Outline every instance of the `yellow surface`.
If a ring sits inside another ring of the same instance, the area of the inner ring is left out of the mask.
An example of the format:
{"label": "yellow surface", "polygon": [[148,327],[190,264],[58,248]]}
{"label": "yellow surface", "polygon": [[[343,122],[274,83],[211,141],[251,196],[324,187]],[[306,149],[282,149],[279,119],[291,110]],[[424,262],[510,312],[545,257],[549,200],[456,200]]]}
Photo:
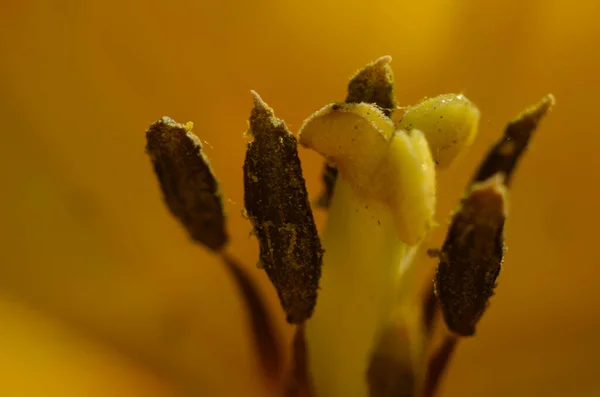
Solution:
{"label": "yellow surface", "polygon": [[420,130],[425,134],[434,159],[438,168],[447,168],[459,154],[471,145],[477,134],[480,116],[480,110],[462,94],[443,94],[435,97],[426,99],[406,109],[398,110],[404,113],[398,127],[410,131],[414,129]]}
{"label": "yellow surface", "polygon": [[[0,377],[0,396],[48,396],[31,385],[41,377],[70,378],[98,373],[97,395],[118,395],[112,386],[131,376],[125,396],[136,386],[140,394],[160,376],[174,386],[208,396],[257,395],[262,388],[254,364],[241,304],[226,273],[209,254],[191,244],[163,204],[149,162],[143,151],[145,127],[165,114],[181,122],[193,120],[224,186],[235,252],[250,268],[257,262],[256,242],[248,238],[250,225],[241,217],[243,137],[252,102],[249,90],[255,88],[295,132],[306,116],[333,100],[344,100],[347,79],[365,64],[387,54],[392,56],[400,105],[445,92],[464,92],[482,111],[480,133],[469,153],[440,178],[440,214],[450,211],[483,152],[501,132],[502,125],[548,92],[556,94],[557,106],[545,122],[514,180],[507,231],[509,249],[497,293],[475,339],[462,343],[443,389],[443,396],[600,396],[599,366],[600,296],[596,291],[600,268],[593,248],[597,245],[600,135],[596,131],[600,29],[600,1],[458,1],[454,0],[392,1],[271,1],[225,2],[203,1],[4,1],[0,6],[0,182],[0,289],[80,333],[125,348],[153,368],[151,380],[105,361],[71,353],[88,343],[74,337],[42,337],[15,308],[2,313],[3,353],[1,367],[14,368],[9,383]],[[317,155],[302,151],[310,191],[317,194],[321,161]],[[262,272],[253,272],[275,312],[277,298]],[[280,327],[289,336],[281,311],[276,311]],[[14,339],[32,337],[31,344]],[[66,370],[54,371],[55,361]]]}

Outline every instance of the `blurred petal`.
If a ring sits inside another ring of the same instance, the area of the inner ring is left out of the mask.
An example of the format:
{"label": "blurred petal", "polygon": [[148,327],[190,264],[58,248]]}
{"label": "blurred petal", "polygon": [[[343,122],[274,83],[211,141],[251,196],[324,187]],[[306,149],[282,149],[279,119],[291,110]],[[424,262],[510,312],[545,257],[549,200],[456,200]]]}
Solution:
{"label": "blurred petal", "polygon": [[[514,111],[514,97],[531,102],[546,92],[554,92],[560,104],[521,167],[512,189],[512,218],[507,227],[510,267],[503,275],[504,288],[479,326],[478,337],[458,348],[443,389],[444,395],[529,396],[598,395],[597,365],[600,354],[600,296],[594,293],[600,271],[591,253],[600,219],[597,203],[599,181],[597,150],[600,138],[593,128],[600,82],[597,77],[600,3],[544,0],[485,2],[424,0],[417,2],[268,1],[227,3],[181,0],[170,3],[99,1],[80,2],[29,0],[0,4],[0,113],[1,240],[0,287],[20,294],[39,307],[146,354],[156,363],[167,363],[182,383],[191,382],[201,391],[223,390],[222,395],[250,395],[260,390],[240,302],[225,269],[201,249],[193,246],[165,209],[146,157],[141,147],[146,126],[166,113],[179,120],[204,120],[213,165],[222,182],[231,222],[233,250],[252,267],[258,251],[254,241],[247,238],[251,226],[238,215],[242,207],[242,162],[245,145],[241,137],[251,105],[247,91],[259,90],[294,131],[314,108],[345,97],[345,80],[359,66],[385,53],[393,57],[399,103],[409,104],[440,92],[463,92],[481,108],[481,133],[467,156],[440,181],[440,213],[450,213],[480,157]],[[319,188],[320,157],[300,152],[309,190]],[[261,272],[250,272],[261,285],[281,326],[284,321],[275,292]],[[444,234],[441,227],[430,246],[439,246]],[[221,370],[225,367],[237,377],[235,382]],[[340,38],[348,32],[361,32],[350,39]]]}
{"label": "blurred petal", "polygon": [[0,370],[2,377],[0,384],[0,395],[18,397],[42,396],[51,397],[77,397],[81,396],[96,397],[174,397],[182,395],[157,376],[140,370],[136,363],[89,339],[72,332],[56,321],[50,319],[3,294],[0,298],[0,316],[2,323],[0,330]]}
{"label": "blurred petal", "polygon": [[[12,129],[1,160],[2,178],[12,187],[3,194],[0,214],[3,226],[3,260],[0,269],[0,288],[70,324],[71,328],[84,333],[132,358],[150,370],[158,372],[183,389],[198,392],[219,390],[226,395],[261,390],[263,385],[255,367],[254,351],[246,337],[249,331],[239,293],[225,268],[217,259],[194,247],[174,225],[154,225],[155,239],[141,243],[135,233],[141,226],[135,218],[127,218],[122,209],[111,210],[102,196],[90,193],[70,176],[70,172],[40,152],[33,141],[27,145],[20,141],[30,132],[16,124]],[[170,233],[177,235],[181,243],[164,245]],[[156,191],[157,214],[161,211],[162,204]],[[237,382],[230,382],[233,375]]]}

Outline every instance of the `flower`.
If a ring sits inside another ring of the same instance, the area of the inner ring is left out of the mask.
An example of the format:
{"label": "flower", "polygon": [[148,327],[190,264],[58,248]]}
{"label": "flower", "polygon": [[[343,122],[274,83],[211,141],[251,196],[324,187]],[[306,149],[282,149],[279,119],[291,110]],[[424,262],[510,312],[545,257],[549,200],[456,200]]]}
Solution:
{"label": "flower", "polygon": [[[590,77],[599,64],[591,49],[598,38],[596,2],[518,3],[435,2],[360,3],[289,3],[262,1],[237,5],[179,1],[166,8],[156,3],[120,2],[52,3],[29,1],[3,5],[1,50],[3,138],[0,146],[3,182],[1,288],[9,305],[32,305],[36,316],[48,317],[67,332],[63,338],[6,311],[3,317],[3,341],[14,348],[4,349],[3,368],[9,368],[12,389],[26,393],[72,390],[75,395],[101,394],[105,387],[137,378],[117,368],[137,368],[147,379],[155,377],[146,360],[127,360],[128,350],[142,351],[183,376],[167,377],[171,386],[190,379],[206,394],[253,394],[258,388],[241,305],[225,270],[209,254],[190,245],[161,202],[146,157],[140,149],[140,128],[165,113],[182,120],[194,119],[203,138],[213,145],[205,147],[224,186],[233,247],[240,258],[256,258],[255,240],[247,239],[248,223],[236,215],[242,207],[241,169],[231,165],[243,157],[243,141],[232,137],[243,131],[250,103],[247,91],[256,87],[296,131],[303,118],[317,107],[343,95],[345,80],[356,67],[384,52],[393,54],[399,83],[398,97],[411,104],[425,94],[462,90],[481,107],[483,114],[481,133],[471,152],[439,181],[439,214],[447,214],[455,204],[471,170],[514,111],[548,89],[564,99],[538,138],[511,191],[515,202],[508,228],[509,248],[502,289],[480,327],[479,336],[460,348],[443,389],[448,395],[556,395],[593,393],[597,386],[594,372],[596,324],[593,314],[597,303],[593,291],[597,268],[589,258],[598,219],[594,196],[597,137],[589,128],[598,83]],[[264,272],[251,271],[286,338],[290,338],[273,289],[267,284]],[[321,159],[301,150],[309,190],[317,189]],[[165,333],[168,318],[186,318],[188,333]],[[109,365],[95,367],[90,345],[107,352]],[[79,383],[72,382],[75,369],[90,374]],[[351,40],[340,37],[340,31],[362,31]],[[441,227],[429,245],[441,246]],[[77,346],[76,335],[93,342]],[[61,347],[42,361],[42,352]],[[591,186],[590,194],[582,194],[582,186]],[[39,382],[30,382],[32,370]],[[133,387],[123,394],[135,395]]]}
{"label": "flower", "polygon": [[[400,395],[432,397],[459,337],[472,336],[493,294],[504,256],[504,225],[508,212],[508,186],[516,166],[540,120],[555,102],[551,94],[509,123],[502,137],[484,159],[453,216],[444,246],[433,254],[440,259],[434,282],[427,297],[412,301],[414,254],[434,223],[436,190],[435,167],[447,167],[473,140],[480,116],[478,108],[462,95],[446,94],[403,108],[396,106],[390,57],[383,57],[363,68],[350,80],[346,102],[330,104],[308,118],[299,130],[299,143],[322,154],[328,161],[324,172],[329,175],[326,193],[328,206],[327,226],[321,241],[315,224],[298,155],[297,139],[256,93],[247,133],[253,140],[248,144],[244,166],[245,207],[260,245],[259,267],[264,268],[276,290],[288,322],[297,326],[293,353],[295,371],[284,376],[280,348],[265,306],[243,267],[226,251],[228,236],[220,189],[191,122],[183,126],[164,116],[147,130],[147,148],[169,209],[180,220],[193,240],[218,254],[236,281],[247,305],[257,351],[267,380],[285,395],[379,397]],[[441,311],[448,327],[441,348],[433,342],[436,311]]]}

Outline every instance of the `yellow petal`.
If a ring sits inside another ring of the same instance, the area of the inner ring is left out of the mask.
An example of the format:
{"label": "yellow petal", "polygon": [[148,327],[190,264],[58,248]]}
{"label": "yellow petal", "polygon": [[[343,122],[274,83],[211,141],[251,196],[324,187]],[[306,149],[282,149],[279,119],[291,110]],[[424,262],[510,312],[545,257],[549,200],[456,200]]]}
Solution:
{"label": "yellow petal", "polygon": [[178,391],[167,386],[167,382],[155,375],[144,371],[131,359],[74,332],[58,321],[52,320],[0,292],[0,316],[2,323],[0,330],[0,370],[2,377],[0,384],[0,395],[15,397],[43,396],[48,397],[107,397],[170,397],[183,396]]}

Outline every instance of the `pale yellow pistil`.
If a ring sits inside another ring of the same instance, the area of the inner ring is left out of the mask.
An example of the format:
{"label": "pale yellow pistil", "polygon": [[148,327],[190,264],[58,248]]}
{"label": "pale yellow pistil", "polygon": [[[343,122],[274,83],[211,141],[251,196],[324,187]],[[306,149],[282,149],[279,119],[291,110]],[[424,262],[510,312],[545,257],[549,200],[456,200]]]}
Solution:
{"label": "pale yellow pistil", "polygon": [[329,211],[327,226],[322,241],[325,252],[318,302],[313,316],[306,324],[309,366],[317,397],[366,397],[368,393],[366,374],[372,352],[398,301],[399,292],[413,252],[432,226],[435,206],[435,163],[446,165],[472,140],[479,117],[477,109],[461,95],[450,95],[427,100],[414,107],[403,110],[394,122],[371,104],[336,104],[327,106],[306,120],[300,131],[300,143],[318,152],[338,168],[339,174]]}

